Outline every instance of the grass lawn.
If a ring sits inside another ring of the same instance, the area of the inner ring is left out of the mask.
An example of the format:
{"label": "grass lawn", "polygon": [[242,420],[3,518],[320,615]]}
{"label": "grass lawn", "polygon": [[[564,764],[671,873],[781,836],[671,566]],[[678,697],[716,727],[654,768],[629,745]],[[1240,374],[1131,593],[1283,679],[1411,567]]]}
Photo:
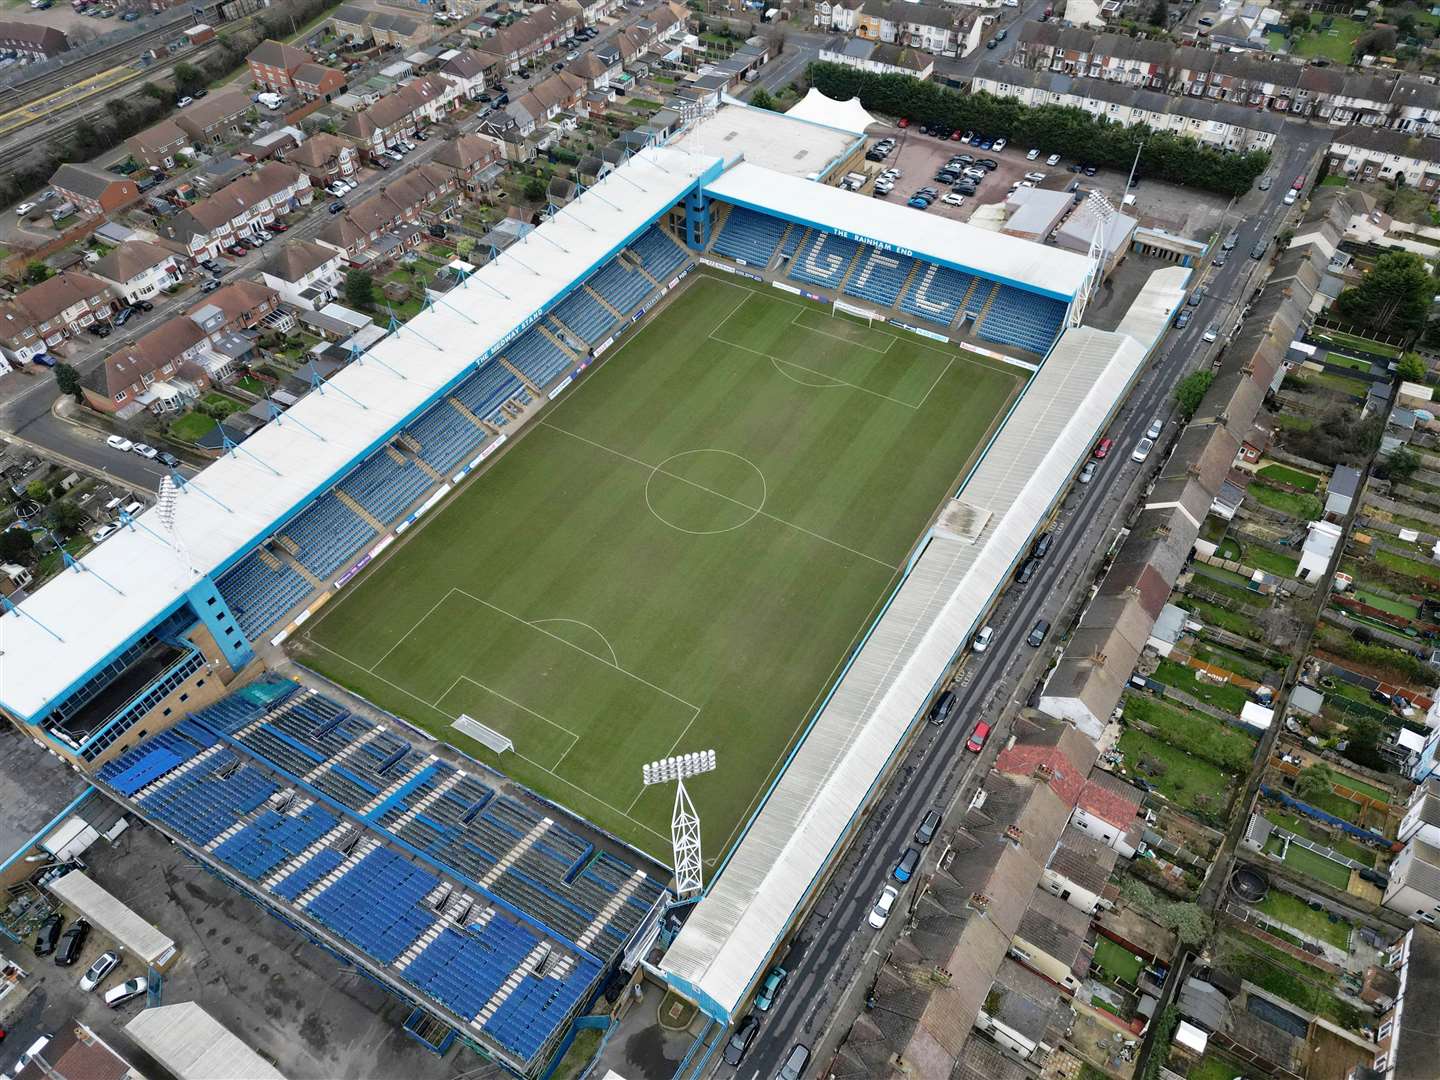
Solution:
{"label": "grass lawn", "polygon": [[1308,431],[1313,427],[1315,422],[1313,418],[1286,413],[1280,413],[1273,416],[1273,421],[1281,430]]}
{"label": "grass lawn", "polygon": [[[1351,871],[1342,865],[1293,843],[1288,848],[1284,862],[1298,872],[1308,875],[1342,890],[1348,886]],[[1272,850],[1267,843],[1267,851]]]}
{"label": "grass lawn", "polygon": [[1247,608],[1264,608],[1269,602],[1266,597],[1248,588],[1220,580],[1219,575],[1228,572],[1196,563],[1193,567],[1195,573],[1192,585],[1195,589],[1206,591],[1213,595],[1219,595]]}
{"label": "grass lawn", "polygon": [[1326,58],[1337,64],[1348,64],[1352,58],[1354,41],[1365,31],[1365,24],[1351,19],[1336,18],[1331,28],[1327,31],[1316,30],[1300,36],[1291,36],[1291,54],[1307,59],[1316,58]]}
{"label": "grass lawn", "polygon": [[1394,793],[1360,779],[1341,773],[1337,782],[1342,786],[1348,789],[1368,796],[1380,802],[1388,805],[1394,801],[1396,797]]}
{"label": "grass lawn", "polygon": [[1261,570],[1283,577],[1294,578],[1298,570],[1299,559],[1257,545],[1248,546],[1245,553],[1245,563]]}
{"label": "grass lawn", "polygon": [[1356,599],[1369,606],[1408,619],[1414,619],[1418,617],[1418,605],[1384,596],[1362,589],[1354,589],[1353,594]]}
{"label": "grass lawn", "polygon": [[[658,856],[668,856],[673,793],[641,786],[641,764],[671,754],[714,747],[726,769],[689,785],[704,815],[706,850],[720,858],[835,678],[839,665],[871,622],[937,505],[954,492],[1020,388],[1020,378],[999,365],[904,334],[835,318],[825,309],[701,273],[664,310],[530,425],[521,441],[336,600],[292,642],[304,662]],[[514,739],[515,752],[496,756],[451,728],[463,713]]]}
{"label": "grass lawn", "polygon": [[1101,967],[1112,981],[1118,979],[1132,986],[1137,985],[1139,975],[1144,965],[1142,959],[1111,940],[1102,936],[1097,939],[1094,955],[1094,962]]}
{"label": "grass lawn", "polygon": [[1294,895],[1272,888],[1263,901],[1254,907],[1262,913],[1312,938],[1324,941],[1343,949],[1348,949],[1352,924],[1343,920],[1332,921],[1326,912],[1313,910],[1303,901]]}
{"label": "grass lawn", "polygon": [[1313,383],[1325,386],[1332,390],[1346,395],[1364,399],[1367,395],[1369,386],[1368,382],[1327,371],[1315,372],[1307,371],[1305,377]]}
{"label": "grass lawn", "polygon": [[1235,1065],[1221,1057],[1208,1053],[1199,1062],[1191,1066],[1185,1076],[1187,1080],[1235,1080],[1239,1078],[1247,1080],[1250,1075],[1243,1067]]}
{"label": "grass lawn", "polygon": [[[1121,734],[1119,745],[1131,773],[1140,777],[1183,810],[1201,810],[1219,817],[1225,813],[1230,798],[1231,776],[1207,761],[1133,729],[1126,729]],[[1142,759],[1150,759],[1163,767],[1163,776],[1141,769]]]}
{"label": "grass lawn", "polygon": [[1222,933],[1219,943],[1219,966],[1230,973],[1246,979],[1265,990],[1302,1008],[1325,1017],[1351,1030],[1358,1030],[1362,1020],[1360,1011],[1335,997],[1337,978],[1309,965],[1238,931]]}
{"label": "grass lawn", "polygon": [[234,398],[213,391],[207,393],[201,398],[201,402],[209,408],[217,410],[223,410],[226,416],[243,410],[248,407]]}
{"label": "grass lawn", "polygon": [[1220,567],[1203,564],[1195,566],[1196,573],[1213,580],[1227,583],[1248,590],[1251,580],[1245,575]]}
{"label": "grass lawn", "polygon": [[235,380],[234,385],[240,389],[258,396],[264,396],[268,384],[251,375],[247,374]]}
{"label": "grass lawn", "polygon": [[1177,605],[1189,611],[1201,622],[1209,626],[1217,627],[1254,640],[1259,640],[1261,635],[1251,618],[1208,601],[1182,595]]}
{"label": "grass lawn", "polygon": [[1238,716],[1245,704],[1250,700],[1247,692],[1242,688],[1229,683],[1218,684],[1206,679],[1200,679],[1195,669],[1169,660],[1161,660],[1153,677],[1157,680],[1184,692],[1200,700]]}
{"label": "grass lawn", "polygon": [[1347,346],[1354,349],[1394,359],[1399,357],[1403,351],[1398,347],[1339,331],[1325,330],[1314,335],[1316,341],[1327,345],[1332,344],[1343,348]]}
{"label": "grass lawn", "polygon": [[1319,518],[1324,508],[1315,496],[1298,494],[1276,488],[1262,482],[1250,484],[1248,494],[1264,506],[1304,521],[1311,521]]}
{"label": "grass lawn", "polygon": [[1163,741],[1201,757],[1225,770],[1238,774],[1248,772],[1258,739],[1202,713],[1170,705],[1142,695],[1128,694],[1124,701],[1124,717],[1146,723],[1156,730]]}
{"label": "grass lawn", "polygon": [[1432,588],[1440,586],[1440,563],[1424,562],[1384,550],[1375,550],[1372,555],[1376,562],[1398,573],[1428,582]]}
{"label": "grass lawn", "polygon": [[1214,643],[1197,641],[1190,646],[1190,653],[1199,659],[1258,681],[1263,681],[1264,676],[1273,670],[1277,670],[1261,660],[1252,658],[1236,651]]}
{"label": "grass lawn", "polygon": [[1349,821],[1353,824],[1362,826],[1362,809],[1359,803],[1331,791],[1323,794],[1301,798],[1306,802],[1333,815]]}
{"label": "grass lawn", "polygon": [[1337,352],[1327,351],[1324,362],[1330,365],[1339,366],[1358,371],[1368,373],[1371,367],[1371,362],[1362,359],[1348,356]]}
{"label": "grass lawn", "polygon": [[208,415],[196,412],[189,412],[171,423],[169,431],[172,437],[183,442],[194,443],[211,430],[217,422]]}
{"label": "grass lawn", "polygon": [[1230,561],[1241,561],[1242,550],[1240,544],[1232,538],[1227,537],[1217,545],[1216,553],[1217,557]]}
{"label": "grass lawn", "polygon": [[1312,474],[1277,463],[1272,463],[1260,468],[1256,473],[1261,477],[1287,484],[1312,495],[1318,488],[1321,479]]}
{"label": "grass lawn", "polygon": [[1265,806],[1262,814],[1277,826],[1295,835],[1302,836],[1331,848],[1338,853],[1373,867],[1376,861],[1375,851],[1336,832],[1331,834],[1317,822],[1301,815],[1289,813],[1273,806]]}

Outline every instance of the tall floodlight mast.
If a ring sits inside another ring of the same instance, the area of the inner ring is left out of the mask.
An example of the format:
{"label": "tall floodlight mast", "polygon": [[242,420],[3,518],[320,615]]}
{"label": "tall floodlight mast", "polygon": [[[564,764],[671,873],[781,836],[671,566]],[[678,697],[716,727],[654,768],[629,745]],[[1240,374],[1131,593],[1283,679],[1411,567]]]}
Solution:
{"label": "tall floodlight mast", "polygon": [[672,756],[644,765],[641,773],[646,787],[673,782],[676,786],[671,828],[677,896],[683,898],[703,889],[700,820],[685,787],[685,779],[713,771],[716,767],[716,751],[708,750]]}

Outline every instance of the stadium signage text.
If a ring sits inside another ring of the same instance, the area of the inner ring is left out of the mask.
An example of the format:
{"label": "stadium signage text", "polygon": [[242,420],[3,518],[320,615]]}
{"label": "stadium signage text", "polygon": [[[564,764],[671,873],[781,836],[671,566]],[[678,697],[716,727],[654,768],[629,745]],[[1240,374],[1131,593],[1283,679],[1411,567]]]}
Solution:
{"label": "stadium signage text", "polygon": [[834,235],[885,251],[893,252],[914,258],[915,252],[911,249],[900,247],[864,236],[837,229],[833,231]]}

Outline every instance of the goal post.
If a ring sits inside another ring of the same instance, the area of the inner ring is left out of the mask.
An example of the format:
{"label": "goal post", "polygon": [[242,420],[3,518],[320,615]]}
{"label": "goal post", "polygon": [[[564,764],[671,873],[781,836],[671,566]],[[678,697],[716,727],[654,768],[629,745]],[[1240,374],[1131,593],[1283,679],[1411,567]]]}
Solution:
{"label": "goal post", "polygon": [[832,316],[846,315],[865,322],[867,327],[872,328],[875,319],[881,317],[869,310],[837,299],[832,302]]}
{"label": "goal post", "polygon": [[497,754],[514,751],[513,741],[501,733],[475,720],[465,713],[452,722],[451,726]]}

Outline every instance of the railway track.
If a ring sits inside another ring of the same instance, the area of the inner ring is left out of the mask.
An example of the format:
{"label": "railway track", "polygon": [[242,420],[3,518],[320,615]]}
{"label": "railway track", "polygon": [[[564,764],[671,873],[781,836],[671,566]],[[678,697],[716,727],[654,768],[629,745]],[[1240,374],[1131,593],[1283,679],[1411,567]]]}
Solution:
{"label": "railway track", "polygon": [[147,49],[172,39],[196,22],[193,15],[188,15],[144,31],[134,36],[107,46],[83,58],[55,70],[44,72],[29,79],[0,88],[0,109],[13,110],[89,78],[136,57]]}

